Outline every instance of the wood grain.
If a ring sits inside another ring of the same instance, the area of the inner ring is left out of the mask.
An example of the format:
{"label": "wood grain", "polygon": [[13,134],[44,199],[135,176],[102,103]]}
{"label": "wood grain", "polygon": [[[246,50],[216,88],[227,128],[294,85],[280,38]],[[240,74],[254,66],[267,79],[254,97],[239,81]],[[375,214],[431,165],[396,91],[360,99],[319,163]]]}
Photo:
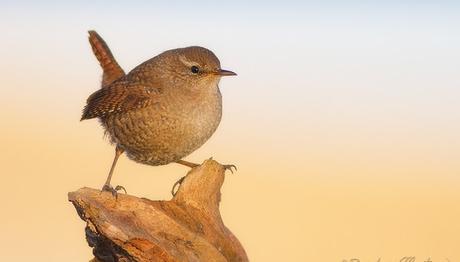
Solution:
{"label": "wood grain", "polygon": [[214,160],[207,160],[201,165],[190,170],[175,196],[170,201],[154,201],[129,195],[119,194],[117,200],[109,193],[89,188],[82,188],[68,195],[69,199],[74,205],[79,215],[87,224],[85,231],[88,244],[93,247],[94,261],[248,261],[244,248],[233,234],[224,225],[219,211],[220,189],[223,184],[225,168]]}

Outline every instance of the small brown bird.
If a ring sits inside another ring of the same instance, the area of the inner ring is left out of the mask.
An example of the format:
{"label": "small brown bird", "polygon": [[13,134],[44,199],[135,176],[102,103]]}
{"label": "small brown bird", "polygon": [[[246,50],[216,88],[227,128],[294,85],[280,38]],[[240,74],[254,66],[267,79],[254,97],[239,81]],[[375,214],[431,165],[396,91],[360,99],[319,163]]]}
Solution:
{"label": "small brown bird", "polygon": [[[115,147],[115,156],[103,189],[116,195],[116,191],[125,188],[118,186],[114,189],[110,184],[111,179],[115,166],[120,155],[125,151],[129,158],[137,162],[154,166],[163,165],[174,162],[191,167],[198,166],[182,159],[203,145],[215,131],[220,122],[222,114],[222,99],[218,85],[222,76],[237,75],[233,72],[221,69],[219,59],[208,49],[196,46],[169,50],[144,62],[125,75],[124,71],[118,64],[103,39],[94,31],[89,31],[89,39],[94,53],[103,69],[102,88],[90,95],[84,108],[81,120],[98,118]],[[231,169],[234,165],[225,165],[226,169]],[[182,179],[175,184],[180,183]]]}

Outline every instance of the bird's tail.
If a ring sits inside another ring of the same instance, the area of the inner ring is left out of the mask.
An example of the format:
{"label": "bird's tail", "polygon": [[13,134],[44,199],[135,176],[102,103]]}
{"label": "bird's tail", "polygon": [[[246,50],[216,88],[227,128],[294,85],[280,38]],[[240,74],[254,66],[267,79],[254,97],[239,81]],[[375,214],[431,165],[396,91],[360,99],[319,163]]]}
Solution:
{"label": "bird's tail", "polygon": [[105,42],[99,34],[95,31],[91,30],[92,31],[88,31],[89,35],[89,41],[91,45],[94,54],[98,60],[103,70],[103,74],[101,86],[104,87],[109,85],[116,80],[125,75],[124,71],[119,65],[112,54],[109,48]]}

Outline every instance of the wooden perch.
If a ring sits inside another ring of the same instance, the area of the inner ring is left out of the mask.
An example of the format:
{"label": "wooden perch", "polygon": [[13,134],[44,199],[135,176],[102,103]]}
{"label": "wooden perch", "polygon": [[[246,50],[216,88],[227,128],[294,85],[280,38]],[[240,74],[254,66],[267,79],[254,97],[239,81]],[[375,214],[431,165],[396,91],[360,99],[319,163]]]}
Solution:
{"label": "wooden perch", "polygon": [[153,201],[143,198],[123,194],[119,194],[117,199],[110,194],[96,189],[84,188],[68,194],[69,199],[75,207],[80,217],[87,222],[86,231],[86,236],[89,246],[93,247],[94,261],[248,261],[245,251],[235,236],[224,225],[219,211],[220,189],[224,180],[224,167],[215,161],[207,160],[201,165],[191,170],[187,175],[175,196],[170,201]]}

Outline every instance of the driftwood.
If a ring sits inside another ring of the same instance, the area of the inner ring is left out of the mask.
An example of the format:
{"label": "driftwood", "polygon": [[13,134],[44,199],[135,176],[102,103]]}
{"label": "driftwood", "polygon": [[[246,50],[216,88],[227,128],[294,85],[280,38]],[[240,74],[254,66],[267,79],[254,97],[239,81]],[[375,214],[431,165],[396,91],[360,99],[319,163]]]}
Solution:
{"label": "driftwood", "polygon": [[215,161],[207,160],[202,165],[192,169],[187,175],[175,196],[170,201],[153,201],[143,198],[123,194],[119,194],[117,199],[109,193],[89,188],[83,188],[68,194],[69,199],[74,205],[80,217],[87,222],[86,231],[86,238],[89,245],[93,247],[94,261],[248,261],[245,251],[237,239],[224,225],[219,211],[220,189],[224,180],[224,167]]}

